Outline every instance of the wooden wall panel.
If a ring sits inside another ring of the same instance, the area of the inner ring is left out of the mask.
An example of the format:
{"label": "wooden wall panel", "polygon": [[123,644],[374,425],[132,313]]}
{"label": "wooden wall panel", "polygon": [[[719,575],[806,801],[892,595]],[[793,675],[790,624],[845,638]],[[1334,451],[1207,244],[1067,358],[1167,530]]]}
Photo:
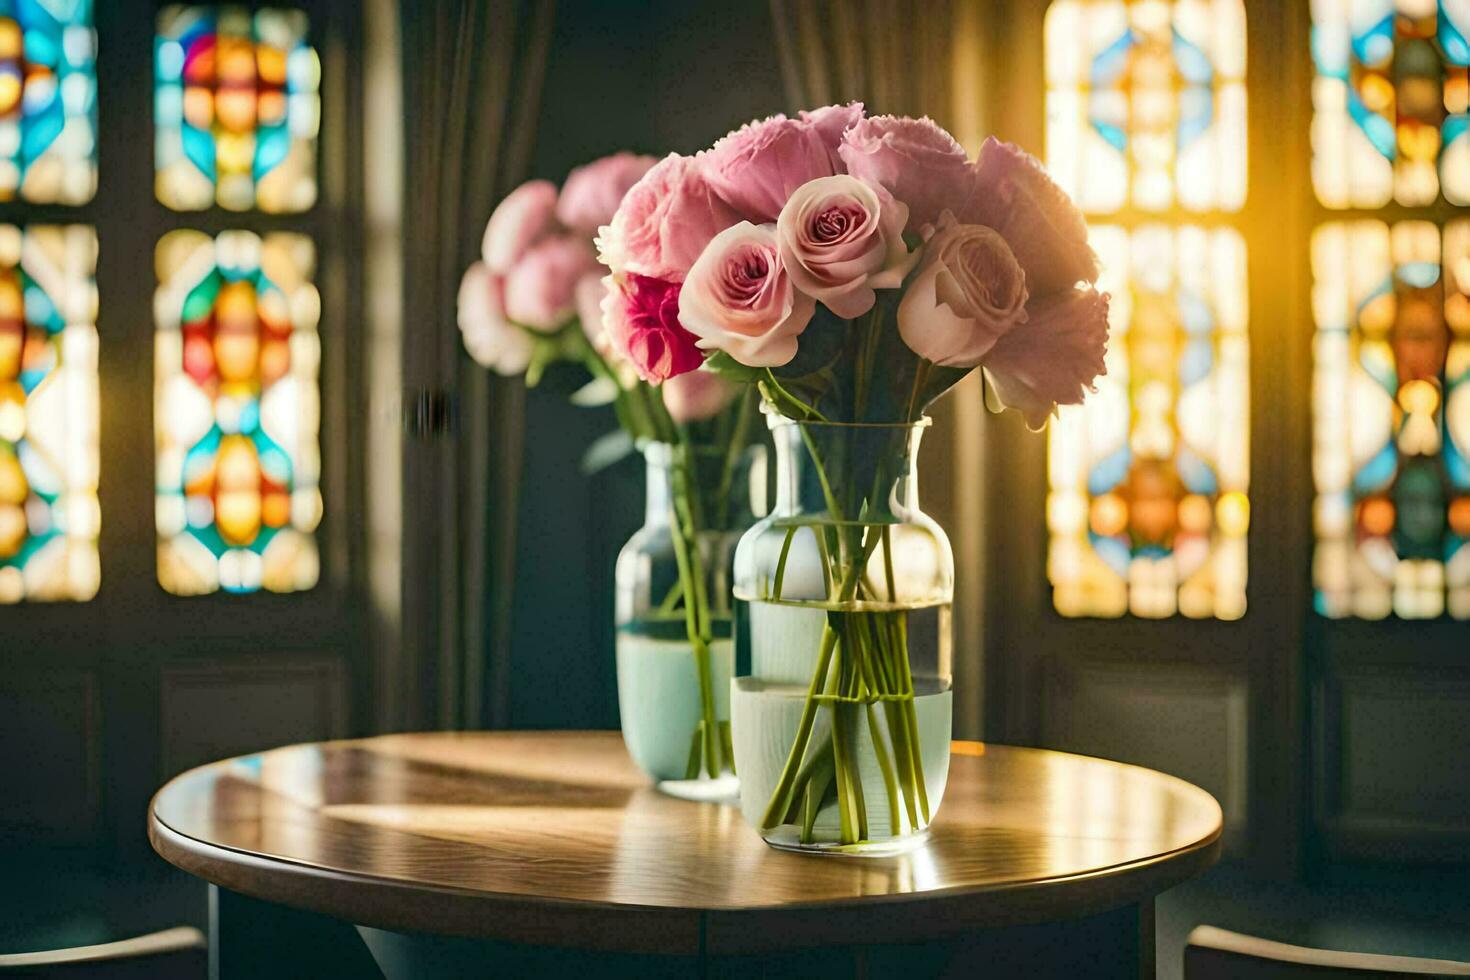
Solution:
{"label": "wooden wall panel", "polygon": [[1348,664],[1329,670],[1317,691],[1317,817],[1328,851],[1348,857],[1389,860],[1470,860],[1470,668],[1421,665]]}
{"label": "wooden wall panel", "polygon": [[342,737],[347,730],[345,673],[337,658],[262,657],[249,662],[188,661],[162,668],[160,684],[161,779],[167,779],[186,769],[218,759],[294,743]]}
{"label": "wooden wall panel", "polygon": [[1101,662],[1070,663],[1056,657],[1043,685],[1041,716],[1044,746],[1136,764],[1178,776],[1213,793],[1224,811],[1226,848],[1240,848],[1246,833],[1248,806],[1248,705],[1245,678],[1202,666],[1159,663],[1144,665]]}
{"label": "wooden wall panel", "polygon": [[4,792],[0,794],[0,838],[24,834],[24,840],[68,844],[90,844],[98,833],[101,792],[101,714],[96,676],[90,671],[57,669],[44,672],[9,671],[0,676],[0,774],[4,780]]}

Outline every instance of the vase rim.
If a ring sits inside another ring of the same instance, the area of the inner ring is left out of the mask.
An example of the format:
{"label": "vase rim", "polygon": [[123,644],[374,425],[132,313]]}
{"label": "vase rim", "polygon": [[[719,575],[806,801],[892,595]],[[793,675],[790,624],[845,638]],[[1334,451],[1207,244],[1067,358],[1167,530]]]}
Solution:
{"label": "vase rim", "polygon": [[763,406],[762,411],[768,415],[768,426],[773,429],[781,426],[792,425],[815,429],[850,430],[876,430],[903,431],[927,428],[933,424],[932,416],[926,415],[912,421],[886,422],[857,422],[822,420],[797,420],[768,409]]}

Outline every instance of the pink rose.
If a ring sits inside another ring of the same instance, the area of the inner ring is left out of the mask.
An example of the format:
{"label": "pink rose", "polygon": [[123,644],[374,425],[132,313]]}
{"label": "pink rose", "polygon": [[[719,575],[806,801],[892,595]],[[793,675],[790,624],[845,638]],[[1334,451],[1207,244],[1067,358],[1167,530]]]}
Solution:
{"label": "pink rose", "polygon": [[[773,221],[796,188],[814,179],[833,175],[837,170],[821,131],[812,123],[777,115],[762,121],[753,122],[717,141],[711,149],[700,155],[699,159],[707,180],[718,195],[744,217],[757,221]],[[831,122],[824,116],[824,126]]]}
{"label": "pink rose", "polygon": [[680,424],[708,419],[718,414],[732,399],[736,390],[733,384],[708,371],[696,370],[669,378],[659,387],[665,407],[674,421]]}
{"label": "pink rose", "polygon": [[567,228],[589,236],[611,221],[624,195],[657,161],[652,157],[620,152],[594,161],[571,171],[564,183],[556,208],[556,216]]}
{"label": "pink rose", "polygon": [[967,368],[977,365],[1007,331],[1027,319],[1025,275],[1003,238],[993,229],[978,225],[960,225],[945,211],[938,229],[925,244],[918,271],[911,279],[898,308],[897,317],[901,338],[914,352],[938,365]]}
{"label": "pink rose", "polygon": [[703,362],[694,336],[680,324],[678,316],[680,284],[633,274],[621,285],[608,276],[609,288],[602,304],[604,325],[615,350],[627,357],[643,380],[655,384],[699,368]]}
{"label": "pink rose", "polygon": [[482,242],[482,258],[492,272],[503,275],[537,241],[552,228],[557,198],[556,186],[547,180],[533,180],[522,184],[503,199],[491,215]]}
{"label": "pink rose", "polygon": [[466,350],[477,363],[504,376],[523,374],[529,364],[534,346],[532,338],[523,330],[506,319],[503,300],[503,277],[490,272],[483,262],[475,262],[467,269],[458,292],[458,323]]}
{"label": "pink rose", "polygon": [[713,193],[695,159],[671,154],[649,170],[625,195],[610,225],[603,228],[598,240],[604,262],[616,273],[627,273],[679,283],[712,237],[740,219],[736,213]]}
{"label": "pink rose", "polygon": [[870,310],[876,301],[875,288],[897,288],[914,261],[903,242],[902,233],[908,217],[907,207],[883,190],[848,175],[836,175],[809,181],[794,192],[778,216],[776,236],[782,262],[796,289],[821,301],[839,317],[852,319]]}
{"label": "pink rose", "polygon": [[942,209],[957,207],[967,198],[971,183],[971,170],[966,152],[949,133],[928,118],[877,116],[863,119],[846,132],[839,152],[850,175],[881,185],[909,207],[908,231],[917,233],[922,226],[935,223]]}
{"label": "pink rose", "polygon": [[680,321],[699,338],[700,349],[721,349],[744,365],[765,367],[784,365],[796,355],[798,335],[805,329],[814,312],[814,299],[795,290],[783,266],[772,226],[740,222],[714,238],[691,269],[680,296]]}
{"label": "pink rose", "polygon": [[1098,275],[1097,258],[1088,244],[1085,218],[1066,193],[1052,181],[1040,162],[1015,145],[992,139],[987,139],[975,165],[975,185],[969,203],[955,212],[962,222],[985,224],[1002,233],[1026,273],[1031,295],[1036,298],[1057,290],[1073,288],[1078,282],[1094,283]]}
{"label": "pink rose", "polygon": [[1090,390],[1096,377],[1106,373],[1104,360],[1108,331],[1108,296],[1091,289],[1054,293],[1030,304],[1028,321],[1003,335],[984,359],[984,369],[992,390],[1004,407],[1020,409],[1032,429],[1040,428],[1059,404],[1078,404],[1084,399],[1084,389]]}
{"label": "pink rose", "polygon": [[543,333],[555,332],[575,314],[575,287],[580,278],[599,269],[594,252],[585,240],[566,235],[560,235],[542,241],[525,253],[507,273],[505,281],[505,308],[509,319]]}
{"label": "pink rose", "polygon": [[864,103],[855,101],[844,105],[831,105],[810,111],[800,111],[799,116],[802,121],[811,125],[817,132],[828,150],[834,173],[844,172],[846,168],[840,157],[839,151],[845,132],[863,119]]}

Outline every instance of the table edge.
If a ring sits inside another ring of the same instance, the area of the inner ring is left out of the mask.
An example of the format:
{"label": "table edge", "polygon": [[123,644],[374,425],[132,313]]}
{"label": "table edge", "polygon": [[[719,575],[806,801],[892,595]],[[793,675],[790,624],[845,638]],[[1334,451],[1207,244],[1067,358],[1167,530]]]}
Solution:
{"label": "table edge", "polygon": [[[1079,918],[1146,900],[1206,870],[1220,858],[1222,825],[1197,841],[1166,852],[1073,875],[929,891],[744,908],[652,906],[483,891],[337,869],[200,840],[172,827],[158,815],[155,803],[167,784],[149,802],[148,838],[155,852],[169,863],[216,886],[264,900],[382,929],[627,953],[677,955],[760,953],[828,943],[872,944],[938,938],[970,930]],[[900,931],[894,933],[894,906],[919,902],[931,906],[923,916],[905,917]],[[439,898],[430,917],[413,898],[426,893]],[[1044,879],[1048,884],[1044,895],[1033,886]],[[1058,903],[1067,905],[1066,915],[1055,914]],[[400,900],[382,902],[384,895],[400,896]],[[810,860],[841,860],[813,855]]]}

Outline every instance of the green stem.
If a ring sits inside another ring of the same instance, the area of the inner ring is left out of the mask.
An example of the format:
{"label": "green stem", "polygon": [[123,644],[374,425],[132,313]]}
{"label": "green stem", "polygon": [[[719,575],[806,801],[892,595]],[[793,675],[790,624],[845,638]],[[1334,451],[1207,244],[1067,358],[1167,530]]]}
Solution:
{"label": "green stem", "polygon": [[898,796],[893,766],[886,749],[883,744],[877,717],[871,703],[864,706],[871,739],[873,744],[877,761],[884,781],[888,804],[891,835],[897,837],[901,831]]}

